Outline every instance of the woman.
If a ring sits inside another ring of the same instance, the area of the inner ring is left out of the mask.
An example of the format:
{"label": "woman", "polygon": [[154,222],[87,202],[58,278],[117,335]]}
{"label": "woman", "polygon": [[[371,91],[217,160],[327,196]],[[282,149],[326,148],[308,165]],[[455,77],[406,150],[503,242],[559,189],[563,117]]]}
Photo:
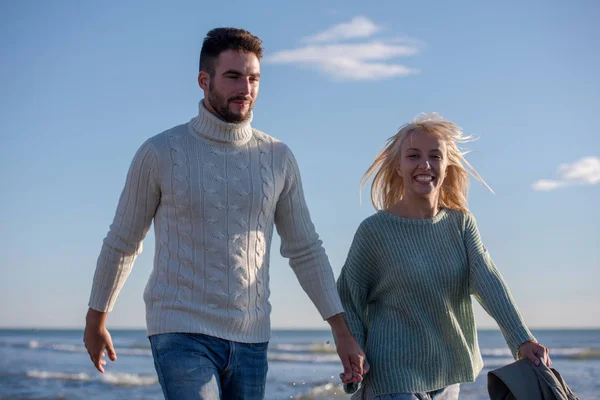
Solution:
{"label": "woman", "polygon": [[350,251],[337,283],[339,292],[345,307],[345,317],[355,337],[363,347],[370,369],[356,398],[393,399],[458,399],[459,383],[474,381],[483,365],[477,342],[477,336],[471,300],[471,294],[497,322],[514,357],[527,357],[539,365],[540,359],[549,365],[548,349],[537,343],[521,317],[506,285],[481,241],[474,218],[466,208],[469,175],[486,185],[464,158],[459,146],[470,139],[453,123],[434,115],[424,115],[405,125],[392,137],[363,177],[362,186],[374,174],[370,198],[378,212],[363,221],[356,232]]}

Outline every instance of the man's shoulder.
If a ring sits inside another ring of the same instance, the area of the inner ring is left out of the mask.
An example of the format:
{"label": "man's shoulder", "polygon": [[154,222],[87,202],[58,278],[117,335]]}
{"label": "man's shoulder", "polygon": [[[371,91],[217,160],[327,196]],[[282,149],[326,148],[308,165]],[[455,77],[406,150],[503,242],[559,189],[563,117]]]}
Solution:
{"label": "man's shoulder", "polygon": [[157,156],[168,153],[170,147],[169,143],[181,138],[187,134],[188,124],[184,123],[173,127],[156,134],[145,140],[145,142],[139,147],[144,148],[148,148],[152,149]]}
{"label": "man's shoulder", "polygon": [[283,155],[286,154],[291,153],[289,146],[280,140],[262,131],[252,127],[254,137],[259,143],[263,143],[270,148],[273,152],[278,153]]}
{"label": "man's shoulder", "polygon": [[163,131],[149,138],[146,142],[156,146],[162,147],[163,143],[168,143],[170,137],[176,139],[186,136],[188,128],[188,123],[182,123],[184,124],[177,125],[173,127]]}

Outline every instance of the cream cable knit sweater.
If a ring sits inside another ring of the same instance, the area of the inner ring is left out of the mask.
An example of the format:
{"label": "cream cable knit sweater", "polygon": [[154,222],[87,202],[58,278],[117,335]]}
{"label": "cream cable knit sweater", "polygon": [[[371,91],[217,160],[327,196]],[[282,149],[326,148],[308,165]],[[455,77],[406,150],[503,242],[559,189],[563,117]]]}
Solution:
{"label": "cream cable knit sweater", "polygon": [[177,126],[147,140],[137,152],[132,162],[113,222],[103,244],[95,272],[89,306],[97,311],[111,311],[137,255],[141,252],[143,240],[153,221],[156,239],[154,265],[144,293],[148,335],[172,332],[200,333],[240,342],[265,342],[270,338],[269,268],[270,248],[274,225],[281,237],[281,254],[290,259],[290,264],[302,286],[324,319],[343,311],[328,258],[311,220],[304,198],[298,167],[293,155],[285,144],[251,127],[250,120],[239,124],[226,123],[207,111],[201,100],[198,115],[188,123]]}

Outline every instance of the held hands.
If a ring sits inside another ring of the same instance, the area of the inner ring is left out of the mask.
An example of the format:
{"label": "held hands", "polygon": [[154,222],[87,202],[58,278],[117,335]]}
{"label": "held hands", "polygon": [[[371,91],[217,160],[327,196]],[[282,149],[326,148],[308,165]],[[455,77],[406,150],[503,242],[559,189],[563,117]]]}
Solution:
{"label": "held hands", "polygon": [[104,367],[107,361],[103,359],[105,356],[105,349],[108,354],[108,358],[112,361],[116,361],[117,357],[112,342],[111,336],[105,325],[106,313],[101,313],[92,309],[90,309],[86,318],[86,324],[83,341],[87,350],[91,360],[96,368],[102,373],[104,373]]}
{"label": "held hands", "polygon": [[552,363],[549,356],[549,349],[543,346],[536,342],[531,341],[527,341],[519,346],[517,355],[518,354],[518,359],[527,358],[533,362],[536,366],[540,366],[540,358],[546,366],[550,367]]}
{"label": "held hands", "polygon": [[369,371],[369,365],[366,361],[364,352],[351,333],[344,319],[343,313],[339,313],[327,319],[332,328],[335,338],[338,355],[344,367],[344,371],[340,376],[343,383],[357,382],[361,382],[364,375]]}
{"label": "held hands", "polygon": [[344,372],[340,374],[340,378],[343,383],[360,382],[363,380],[363,376],[367,374],[370,367],[365,357],[364,353],[352,335],[341,335],[337,337],[337,351],[344,368]]}

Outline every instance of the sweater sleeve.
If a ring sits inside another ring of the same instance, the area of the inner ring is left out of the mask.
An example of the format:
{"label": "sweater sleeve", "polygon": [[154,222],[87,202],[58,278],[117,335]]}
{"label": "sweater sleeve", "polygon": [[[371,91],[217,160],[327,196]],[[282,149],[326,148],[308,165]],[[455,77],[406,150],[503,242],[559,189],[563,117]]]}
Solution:
{"label": "sweater sleeve", "polygon": [[151,144],[146,142],[136,153],[130,166],[127,176],[125,185],[119,200],[115,216],[102,246],[95,271],[91,293],[88,306],[93,309],[104,312],[111,312],[120,291],[131,271],[135,258],[142,250],[142,242],[150,227],[156,210],[160,200],[160,190],[158,182],[158,173],[157,156]]}
{"label": "sweater sleeve", "polygon": [[366,346],[368,319],[367,310],[368,298],[373,280],[371,277],[375,267],[375,258],[369,245],[370,236],[363,222],[359,227],[355,235],[346,260],[337,282],[337,286],[345,312],[345,318],[352,334],[364,351]]}
{"label": "sweater sleeve", "polygon": [[322,318],[326,319],[344,311],[336,289],[334,276],[326,252],[311,220],[304,196],[299,170],[293,154],[288,150],[284,162],[284,171],[285,181],[283,189],[276,206],[275,221],[277,231],[281,238],[281,246],[280,251],[283,257],[289,258],[289,263],[302,287],[316,307]]}
{"label": "sweater sleeve", "polygon": [[469,262],[470,273],[469,278],[471,293],[491,317],[497,322],[512,353],[516,359],[518,348],[524,342],[535,339],[525,324],[518,310],[514,300],[507,286],[482,242],[473,216],[468,213],[465,223],[465,241]]}

